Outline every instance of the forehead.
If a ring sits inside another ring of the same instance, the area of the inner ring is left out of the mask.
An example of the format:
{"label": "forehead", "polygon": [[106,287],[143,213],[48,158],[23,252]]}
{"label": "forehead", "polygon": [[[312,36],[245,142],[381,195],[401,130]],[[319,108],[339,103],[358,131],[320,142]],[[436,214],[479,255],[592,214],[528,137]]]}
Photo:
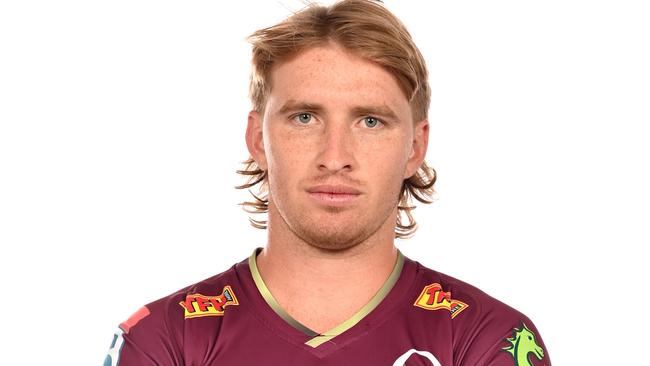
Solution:
{"label": "forehead", "polygon": [[310,48],[301,52],[293,57],[274,66],[271,72],[271,92],[269,96],[269,104],[276,104],[281,101],[292,100],[321,103],[331,103],[338,106],[371,104],[376,105],[386,105],[396,109],[397,113],[411,115],[409,103],[396,78],[382,66],[354,54],[331,42],[329,45]]}

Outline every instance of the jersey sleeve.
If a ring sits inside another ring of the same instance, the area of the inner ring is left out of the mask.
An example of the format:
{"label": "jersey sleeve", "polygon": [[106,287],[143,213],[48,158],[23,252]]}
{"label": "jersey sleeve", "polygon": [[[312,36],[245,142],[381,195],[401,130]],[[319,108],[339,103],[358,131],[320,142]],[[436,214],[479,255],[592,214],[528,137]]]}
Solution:
{"label": "jersey sleeve", "polygon": [[551,366],[550,357],[539,332],[533,323],[526,315],[476,288],[466,284],[459,284],[456,280],[454,289],[457,297],[468,305],[467,309],[455,319],[456,323],[453,333],[453,351],[454,365],[459,366]]}
{"label": "jersey sleeve", "polygon": [[485,347],[478,347],[469,350],[474,355],[468,358],[478,358],[477,362],[471,364],[478,366],[551,366],[550,357],[539,332],[533,323],[523,315],[521,319],[515,322],[505,323],[497,328],[505,327],[509,329],[500,333],[485,332],[490,334],[485,337],[489,339],[493,340],[482,344],[489,345],[486,350]]}
{"label": "jersey sleeve", "polygon": [[183,360],[181,344],[182,338],[182,328],[176,327],[173,319],[169,319],[164,301],[158,301],[143,307],[135,313],[127,320],[120,324],[113,337],[112,343],[104,362],[104,366],[134,366],[183,365]]}

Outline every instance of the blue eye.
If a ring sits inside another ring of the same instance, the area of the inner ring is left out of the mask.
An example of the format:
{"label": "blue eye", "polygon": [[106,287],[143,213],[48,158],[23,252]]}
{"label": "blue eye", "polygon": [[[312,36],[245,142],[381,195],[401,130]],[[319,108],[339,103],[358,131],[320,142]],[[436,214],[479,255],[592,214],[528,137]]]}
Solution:
{"label": "blue eye", "polygon": [[371,127],[372,128],[376,127],[379,123],[379,119],[370,116],[364,118],[364,121],[367,127]]}
{"label": "blue eye", "polygon": [[312,115],[308,113],[300,113],[294,117],[297,121],[303,124],[306,124],[310,122],[312,118]]}

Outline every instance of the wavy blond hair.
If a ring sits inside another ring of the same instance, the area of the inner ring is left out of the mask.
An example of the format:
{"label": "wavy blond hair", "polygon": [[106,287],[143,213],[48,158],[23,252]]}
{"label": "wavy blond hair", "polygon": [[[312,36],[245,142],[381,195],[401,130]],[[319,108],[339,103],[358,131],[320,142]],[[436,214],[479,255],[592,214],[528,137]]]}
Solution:
{"label": "wavy blond hair", "polygon": [[[410,102],[415,122],[427,119],[430,102],[430,90],[428,82],[428,74],[424,60],[404,25],[379,2],[368,0],[344,0],[327,7],[311,3],[305,8],[276,25],[256,31],[247,39],[252,45],[252,69],[250,81],[250,97],[253,109],[263,114],[268,96],[271,90],[270,75],[272,67],[306,49],[334,42],[353,54],[378,64],[395,76],[402,90]],[[411,204],[411,197],[425,204],[432,203],[436,178],[436,171],[423,162],[416,173],[403,181],[399,199],[395,238],[410,238],[418,228],[411,211],[416,208]],[[243,164],[243,169],[236,171],[247,180],[236,189],[248,189],[254,200],[241,203],[245,211],[252,214],[268,213],[268,184],[267,173],[261,169],[253,158],[249,157]],[[267,228],[267,221],[248,217],[252,226],[262,229]],[[259,184],[258,193],[249,189]]]}

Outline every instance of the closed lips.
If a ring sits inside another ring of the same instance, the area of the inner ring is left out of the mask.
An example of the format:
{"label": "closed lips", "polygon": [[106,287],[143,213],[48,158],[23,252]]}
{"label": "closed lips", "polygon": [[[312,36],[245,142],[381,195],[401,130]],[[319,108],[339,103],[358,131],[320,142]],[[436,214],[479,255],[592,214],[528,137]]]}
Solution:
{"label": "closed lips", "polygon": [[345,186],[319,185],[321,186],[315,186],[308,189],[308,192],[313,193],[321,193],[341,195],[358,195],[362,193],[353,187]]}

